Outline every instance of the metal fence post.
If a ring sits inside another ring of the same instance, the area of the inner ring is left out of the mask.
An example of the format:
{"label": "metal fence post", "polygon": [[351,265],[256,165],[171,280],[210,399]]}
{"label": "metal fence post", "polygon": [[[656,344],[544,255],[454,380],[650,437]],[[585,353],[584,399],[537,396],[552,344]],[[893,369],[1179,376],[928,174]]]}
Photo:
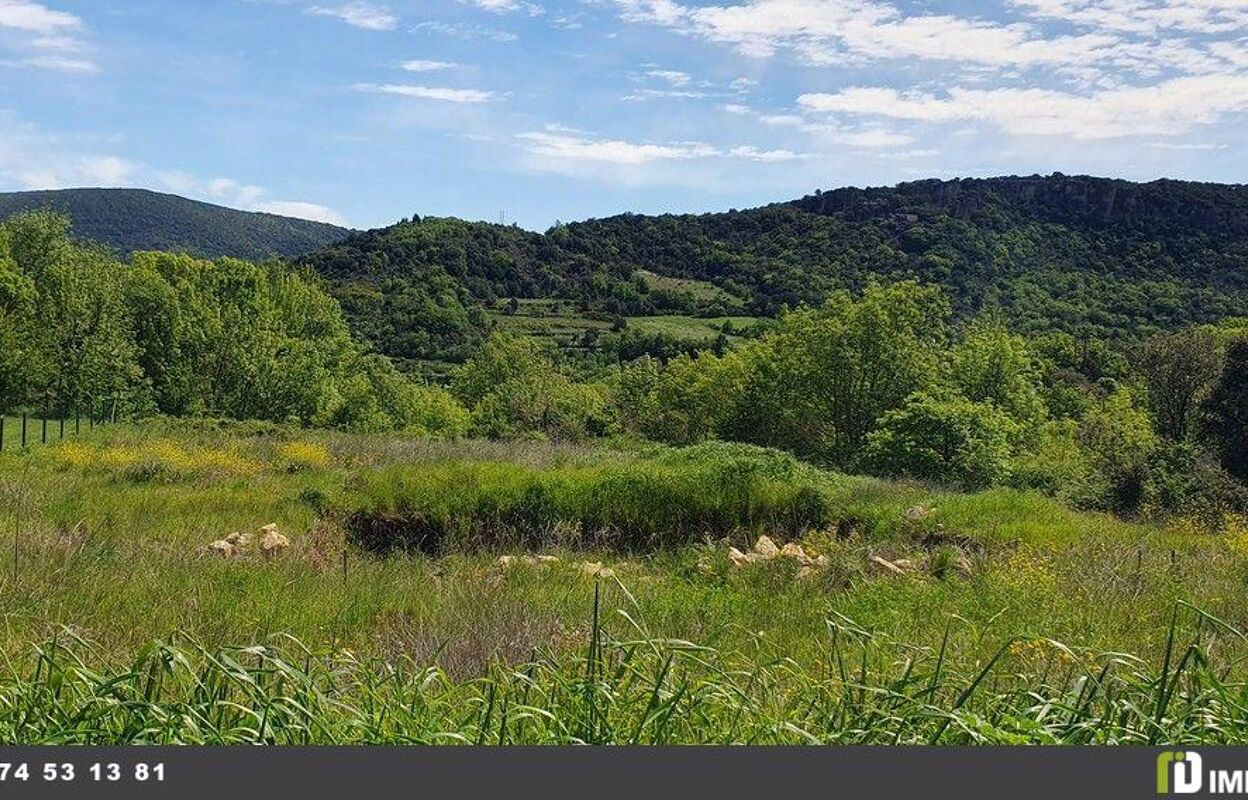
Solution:
{"label": "metal fence post", "polygon": [[4,426],[5,428],[5,416],[0,413],[0,453],[2,453],[4,449],[5,433]]}
{"label": "metal fence post", "polygon": [[23,412],[22,416],[21,439],[21,446],[23,450],[27,447],[27,425],[28,417],[26,412]]}
{"label": "metal fence post", "polygon": [[62,441],[65,437],[65,420],[63,414],[59,420],[59,437]]}

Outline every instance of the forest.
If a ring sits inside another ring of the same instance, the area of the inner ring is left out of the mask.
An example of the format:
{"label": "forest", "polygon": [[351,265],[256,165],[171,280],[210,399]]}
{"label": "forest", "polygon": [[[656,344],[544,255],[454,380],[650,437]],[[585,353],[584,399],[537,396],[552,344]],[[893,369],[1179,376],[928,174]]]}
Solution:
{"label": "forest", "polygon": [[1137,341],[1151,335],[1241,314],[1246,302],[1248,191],[1241,187],[1173,181],[1140,184],[1108,179],[1059,175],[921,182],[871,190],[841,189],[759,208],[698,215],[625,215],[556,225],[542,235],[510,226],[415,216],[388,228],[356,233],[297,260],[326,279],[353,327],[382,353],[401,359],[461,362],[490,330],[489,307],[509,300],[559,297],[572,301],[581,316],[606,320],[658,314],[722,317],[733,313],[768,318],[802,305],[818,305],[835,291],[909,279],[942,287],[958,320],[997,308],[1018,332],[1041,334],[1057,331],[1111,341]]}
{"label": "forest", "polygon": [[[0,232],[0,407],[56,417],[85,412],[126,417],[230,417],[362,432],[563,441],[628,438],[682,446],[715,439],[775,448],[822,467],[890,478],[912,478],[970,490],[998,486],[1040,490],[1078,507],[1135,515],[1200,511],[1210,526],[1248,507],[1248,394],[1248,321],[1232,317],[1143,336],[1101,338],[1055,325],[1035,332],[997,305],[958,314],[958,300],[939,284],[910,279],[831,291],[819,303],[798,305],[734,342],[722,335],[710,346],[673,348],[616,346],[614,358],[577,356],[505,328],[494,328],[440,386],[403,372],[370,346],[375,328],[353,329],[319,275],[274,261],[257,264],[230,258],[208,261],[177,253],[141,252],[121,263],[100,247],[71,238],[67,219],[46,211],[15,216]],[[500,268],[501,289],[551,292],[574,275],[513,275]],[[383,293],[386,304],[405,302],[401,293]],[[458,284],[445,276],[448,297]]]}

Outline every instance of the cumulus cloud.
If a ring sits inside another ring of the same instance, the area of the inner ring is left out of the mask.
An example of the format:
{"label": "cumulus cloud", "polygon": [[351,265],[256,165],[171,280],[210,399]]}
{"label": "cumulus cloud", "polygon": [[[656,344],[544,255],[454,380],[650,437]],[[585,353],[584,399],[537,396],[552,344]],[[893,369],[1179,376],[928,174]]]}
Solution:
{"label": "cumulus cloud", "polygon": [[647,72],[648,76],[666,81],[673,86],[680,87],[688,85],[692,80],[692,76],[685,72],[673,70],[665,70],[655,69]]}
{"label": "cumulus cloud", "polygon": [[9,28],[39,34],[56,34],[66,30],[75,30],[82,27],[81,19],[70,13],[51,9],[38,3],[25,0],[0,0],[0,28]]}
{"label": "cumulus cloud", "polygon": [[407,97],[463,104],[476,104],[489,102],[494,96],[493,92],[476,89],[466,89],[403,84],[373,84],[361,83],[354,87],[356,91],[389,94]]}
{"label": "cumulus cloud", "polygon": [[544,130],[521,133],[517,135],[531,153],[541,156],[572,161],[591,161],[622,165],[640,165],[656,161],[693,159],[719,155],[720,151],[708,144],[696,142],[671,143],[667,144],[637,143],[613,139],[594,139],[582,136]]}
{"label": "cumulus cloud", "polygon": [[350,2],[342,5],[330,6],[311,6],[306,10],[311,14],[336,18],[351,26],[365,30],[380,31],[394,30],[398,26],[399,18],[387,9],[367,2]]}
{"label": "cumulus cloud", "polygon": [[[1241,0],[1014,0],[1010,7],[1022,18],[1011,22],[945,13],[908,13],[882,0],[754,0],[732,5],[684,5],[674,0],[614,0],[624,20],[665,26],[680,33],[728,45],[751,58],[767,58],[784,49],[813,65],[854,65],[883,60],[923,60],[988,71],[1046,70],[1064,80],[1087,85],[1126,82],[1127,77],[1156,77],[1176,72],[1195,75],[1226,70],[1227,59],[1239,58],[1244,48],[1192,39],[1188,33],[1214,34],[1248,30],[1248,4]],[[1049,33],[1056,19],[1068,24],[1061,34]]]}
{"label": "cumulus cloud", "polygon": [[420,73],[447,70],[455,67],[456,63],[431,60],[414,59],[403,62],[401,68],[406,71]]}
{"label": "cumulus cloud", "polygon": [[524,0],[461,0],[491,13],[502,14],[522,10],[531,16],[538,16],[544,13],[543,7],[538,4]]}
{"label": "cumulus cloud", "polygon": [[343,227],[348,227],[348,223],[343,215],[329,207],[313,203],[298,201],[287,201],[276,200],[255,203],[250,210],[257,211],[336,225]]}
{"label": "cumulus cloud", "polygon": [[746,145],[732,148],[728,153],[732,156],[765,163],[772,163],[796,160],[811,157],[807,154],[801,154],[785,149],[763,149],[753,146]]}
{"label": "cumulus cloud", "polygon": [[1098,139],[1142,135],[1175,135],[1189,132],[1197,125],[1215,123],[1230,114],[1248,111],[1248,75],[1215,75],[1177,78],[1153,86],[1116,88],[1082,95],[1048,89],[1011,87],[984,89],[953,88],[943,95],[920,92],[903,92],[887,87],[851,87],[835,93],[810,93],[797,98],[800,105],[812,111],[838,115],[882,117],[921,122],[979,121],[1016,135],[1064,135],[1079,139]]}
{"label": "cumulus cloud", "polygon": [[225,177],[204,178],[184,171],[172,170],[168,171],[155,171],[149,176],[143,176],[140,182],[155,188],[196,199],[248,211],[256,211],[339,225],[347,228],[348,223],[342,214],[324,205],[303,201],[269,199],[267,191],[262,187]]}
{"label": "cumulus cloud", "polygon": [[63,138],[46,133],[33,125],[20,121],[12,114],[0,112],[0,180],[23,189],[55,189],[75,187],[114,187],[128,185],[141,173],[142,166],[114,154],[96,152],[92,142],[86,141],[67,141]]}
{"label": "cumulus cloud", "polygon": [[66,73],[91,74],[99,71],[98,64],[80,54],[88,50],[86,42],[80,37],[86,27],[79,16],[26,0],[0,0],[0,31],[9,31],[12,35],[7,40],[16,52],[14,57],[0,59],[0,66],[36,69]]}

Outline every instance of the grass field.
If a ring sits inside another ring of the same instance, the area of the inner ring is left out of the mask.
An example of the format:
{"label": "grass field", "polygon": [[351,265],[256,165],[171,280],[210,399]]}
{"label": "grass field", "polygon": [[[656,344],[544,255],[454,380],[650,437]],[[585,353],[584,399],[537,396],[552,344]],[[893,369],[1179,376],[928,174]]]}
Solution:
{"label": "grass field", "polygon": [[[437,442],[284,430],[265,425],[155,422],[105,427],[60,444],[0,456],[0,654],[0,742],[400,742],[481,743],[632,742],[1248,742],[1248,692],[1244,674],[1248,537],[1234,531],[1221,536],[1073,511],[1039,495],[1000,490],[969,495],[822,472],[775,453],[722,444],[680,450],[536,443]],[[276,522],[291,548],[270,561],[251,551],[225,560],[205,547],[233,531],[252,532]],[[748,550],[760,534],[800,544],[819,564],[806,572],[787,556],[734,566],[728,547]]]}
{"label": "grass field", "polygon": [[757,317],[741,316],[719,317],[697,317],[677,315],[633,317],[628,318],[629,327],[649,333],[660,333],[677,338],[695,341],[713,340],[722,330],[725,323],[730,322],[735,329],[741,330],[759,321]]}
{"label": "grass field", "polygon": [[687,293],[699,302],[722,303],[728,311],[744,305],[742,299],[734,296],[711,282],[660,275],[646,270],[638,270],[637,274],[641,277],[651,289],[658,289],[678,293]]}
{"label": "grass field", "polygon": [[[612,323],[606,320],[582,316],[570,301],[544,300],[519,300],[515,314],[505,313],[503,303],[490,311],[490,317],[502,329],[544,340],[565,348],[578,346],[585,333],[589,331],[604,333],[612,330]],[[661,334],[686,341],[708,342],[715,339],[728,322],[739,332],[758,322],[759,318],[748,316],[699,317],[683,315],[626,316],[627,328],[651,334]]]}

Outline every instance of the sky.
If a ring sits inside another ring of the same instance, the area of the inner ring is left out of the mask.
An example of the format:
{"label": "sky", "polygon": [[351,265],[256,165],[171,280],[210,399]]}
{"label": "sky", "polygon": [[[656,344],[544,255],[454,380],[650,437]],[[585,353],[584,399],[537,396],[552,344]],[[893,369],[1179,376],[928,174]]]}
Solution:
{"label": "sky", "polygon": [[134,185],[220,204],[368,228],[418,214],[507,222],[540,231],[555,223],[622,213],[700,212],[752,207],[841,186],[889,185],[913,179],[1061,172],[1148,180],[1160,177],[1248,183],[1248,0],[720,0],[21,0],[0,0],[0,190]]}

